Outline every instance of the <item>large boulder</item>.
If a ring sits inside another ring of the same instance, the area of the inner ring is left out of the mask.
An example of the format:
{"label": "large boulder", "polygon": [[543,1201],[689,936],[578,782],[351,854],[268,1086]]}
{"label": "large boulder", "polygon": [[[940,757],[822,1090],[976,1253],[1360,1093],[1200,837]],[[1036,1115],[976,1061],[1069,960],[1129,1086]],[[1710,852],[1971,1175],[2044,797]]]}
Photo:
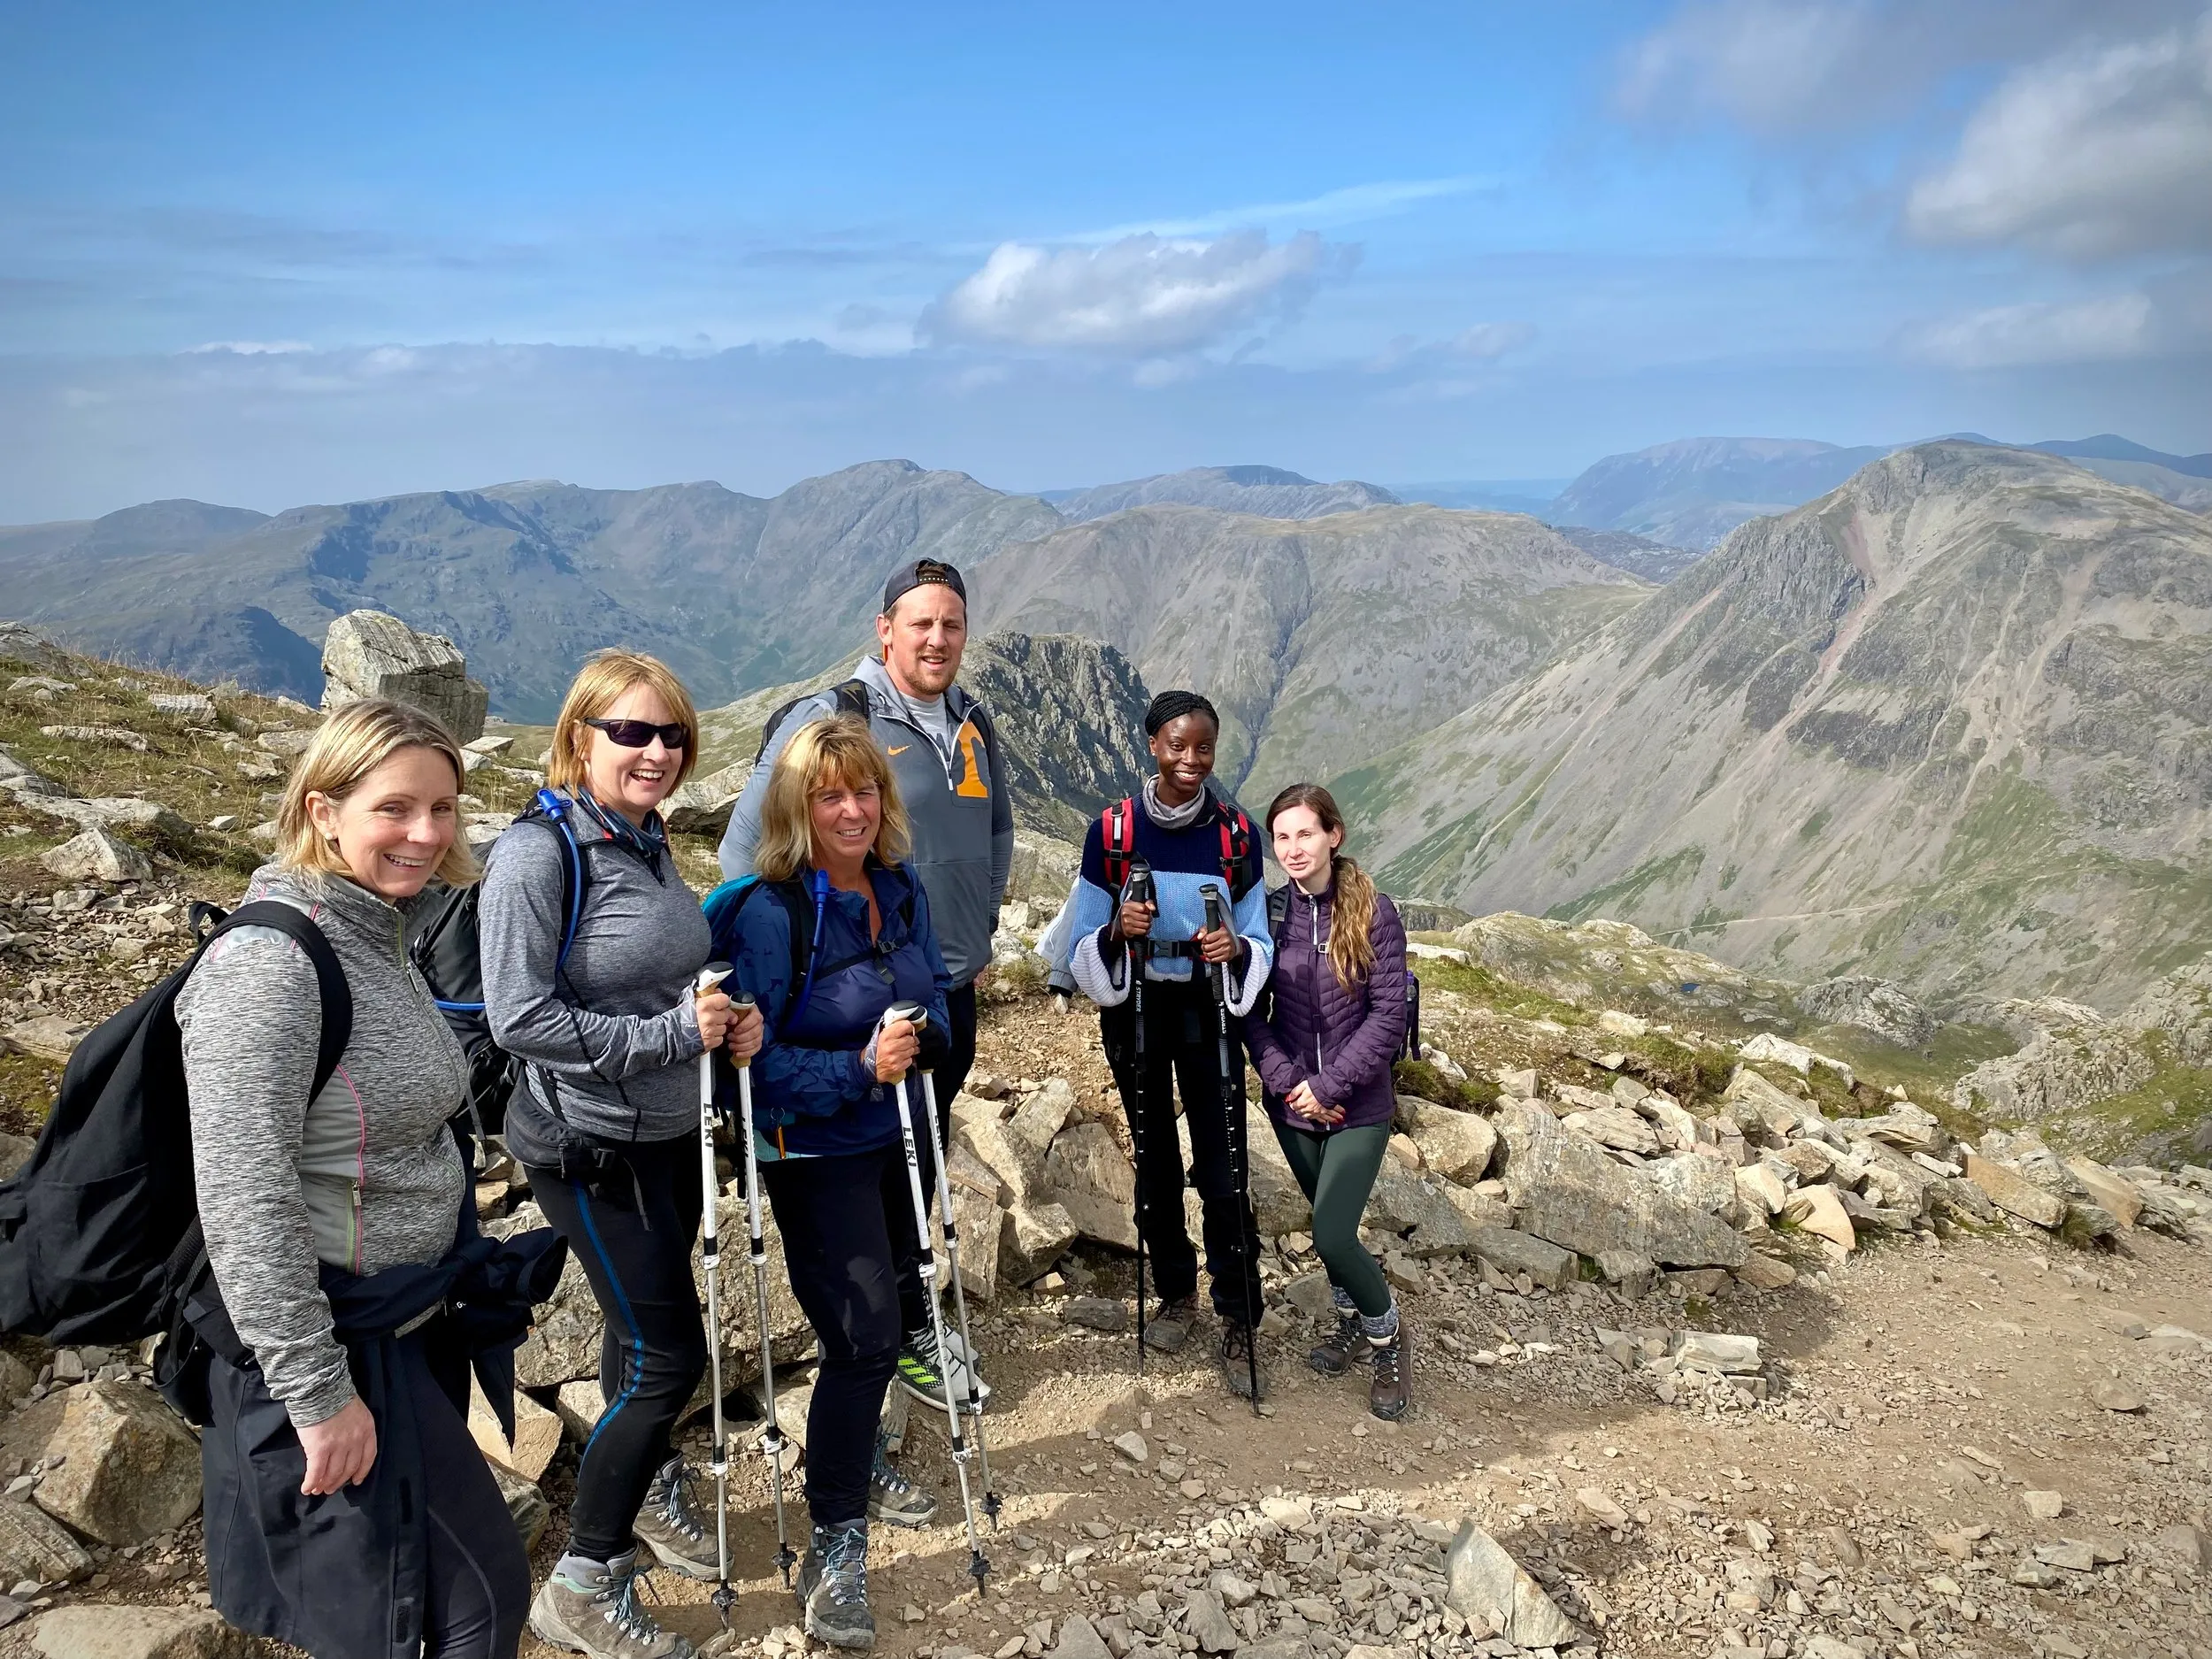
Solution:
{"label": "large boulder", "polygon": [[726,832],[732,812],[751,768],[741,762],[710,774],[691,778],[672,793],[663,809],[664,822],[669,831],[718,838]]}
{"label": "large boulder", "polygon": [[1496,1540],[1470,1517],[1463,1519],[1447,1555],[1447,1604],[1486,1634],[1495,1633],[1521,1648],[1550,1648],[1572,1643],[1580,1632],[1533,1578]]}
{"label": "large boulder", "polygon": [[1396,1118],[1421,1153],[1425,1166],[1451,1180],[1469,1184],[1482,1179],[1494,1150],[1496,1133],[1487,1118],[1475,1113],[1455,1110],[1415,1096],[1398,1095]]}
{"label": "large boulder", "polygon": [[1927,1010],[1893,983],[1867,976],[1851,976],[1830,979],[1805,987],[1797,994],[1798,1007],[1809,1021],[1854,1026],[1901,1048],[1919,1048],[1931,1039],[1937,1024]]}
{"label": "large boulder", "polygon": [[1407,1253],[1417,1257],[1466,1253],[1475,1246],[1477,1225],[1453,1202],[1454,1194],[1448,1185],[1386,1157],[1378,1171],[1365,1211],[1365,1225],[1374,1232],[1396,1234]]}
{"label": "large boulder", "polygon": [[117,1380],[86,1384],[55,1394],[27,1408],[6,1426],[5,1441],[10,1452],[49,1465],[34,1495],[38,1506],[80,1533],[111,1547],[134,1545],[177,1527],[196,1512],[201,1500],[200,1445],[191,1431],[150,1389],[136,1382]]}
{"label": "large boulder", "polygon": [[94,825],[41,856],[42,867],[65,880],[111,882],[150,880],[153,868],[143,853],[111,835],[106,829]]}
{"label": "large boulder", "polygon": [[1133,1166],[1110,1130],[1102,1122],[1084,1121],[1067,1127],[1054,1139],[1045,1162],[1043,1191],[1048,1201],[1061,1205],[1084,1238],[1133,1251],[1138,1242],[1134,1219],[1135,1184]]}
{"label": "large boulder", "polygon": [[57,1609],[42,1615],[31,1633],[32,1648],[44,1659],[249,1659],[256,1646],[247,1633],[228,1624],[219,1613],[203,1608],[124,1605],[94,1605]]}
{"label": "large boulder", "polygon": [[418,632],[387,612],[362,610],[337,618],[326,632],[322,663],[326,681],[320,705],[326,713],[363,699],[381,697],[415,707],[437,718],[461,743],[481,736],[489,697],[484,685],[467,677],[462,653],[449,638]]}
{"label": "large boulder", "polygon": [[1594,1143],[1573,1134],[1541,1106],[1508,1106],[1500,1112],[1507,1191],[1521,1230],[1592,1257],[1610,1250],[1630,1250],[1664,1266],[1740,1266],[1748,1253],[1745,1241],[1728,1225],[1673,1196],[1645,1173],[1617,1163]]}
{"label": "large boulder", "polygon": [[1002,1282],[1018,1286],[1027,1285],[1050,1270],[1080,1234],[1070,1213],[1059,1203],[1047,1202],[1032,1205],[1018,1202],[1009,1211],[1001,1238],[999,1276]]}

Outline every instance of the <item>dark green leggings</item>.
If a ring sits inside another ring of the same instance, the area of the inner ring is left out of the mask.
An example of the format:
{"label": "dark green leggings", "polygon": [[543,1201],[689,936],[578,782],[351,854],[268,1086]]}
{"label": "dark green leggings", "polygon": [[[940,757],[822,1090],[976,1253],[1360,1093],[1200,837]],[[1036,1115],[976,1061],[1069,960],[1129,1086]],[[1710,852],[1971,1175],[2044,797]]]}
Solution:
{"label": "dark green leggings", "polygon": [[1391,1133],[1391,1125],[1385,1123],[1323,1134],[1275,1125],[1277,1138],[1293,1172],[1313,1207],[1313,1240],[1333,1286],[1349,1294],[1363,1315],[1378,1318],[1390,1310],[1393,1299],[1381,1267],[1358,1240],[1361,1221]]}

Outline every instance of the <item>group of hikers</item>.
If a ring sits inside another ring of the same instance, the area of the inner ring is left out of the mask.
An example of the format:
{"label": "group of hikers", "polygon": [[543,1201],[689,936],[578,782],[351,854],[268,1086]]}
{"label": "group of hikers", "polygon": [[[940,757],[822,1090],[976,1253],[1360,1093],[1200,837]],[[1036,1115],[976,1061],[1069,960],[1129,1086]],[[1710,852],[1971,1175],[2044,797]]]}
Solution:
{"label": "group of hikers", "polygon": [[[929,1237],[951,1110],[977,1053],[977,996],[1014,857],[1008,764],[988,713],[958,687],[968,598],[957,570],[924,559],[886,584],[872,656],[842,685],[778,711],[719,846],[725,883],[703,903],[676,870],[660,809],[697,764],[701,723],[683,684],[654,657],[610,649],[583,665],[558,711],[539,803],[498,836],[479,871],[462,834],[463,751],[430,716],[384,701],[357,702],[329,716],[294,768],[278,817],[279,848],[246,896],[304,915],[334,953],[352,1002],[342,1051],[328,1064],[326,965],[296,926],[225,925],[176,998],[208,1266],[236,1343],[213,1363],[204,1447],[210,1591],[232,1621],[333,1659],[514,1655],[523,1629],[591,1659],[681,1659],[695,1650],[640,1600],[639,1573],[662,1567],[728,1588],[727,1538],[672,1439],[715,1355],[694,1276],[703,1217],[712,1258],[716,1124],[737,1130],[749,1195],[763,1189],[819,1356],[803,1442],[810,1535],[794,1586],[809,1633],[848,1648],[873,1643],[865,1572],[871,1525],[926,1526],[940,1507],[887,1455],[883,1406],[895,1384],[979,1436],[988,1389],[962,1320],[941,1317]],[[1199,1193],[1205,1271],[1225,1385],[1256,1403],[1267,1387],[1256,1339],[1263,1306],[1244,1132],[1247,1055],[1279,1145],[1308,1198],[1337,1317],[1308,1363],[1331,1378],[1365,1369],[1371,1410],[1390,1419],[1410,1405],[1406,1328],[1359,1224],[1391,1129],[1391,1074],[1408,1025],[1404,931],[1390,901],[1343,851],[1346,823],[1325,788],[1285,788],[1256,826],[1211,781],[1222,723],[1205,696],[1179,689],[1155,697],[1144,719],[1153,772],[1089,826],[1054,961],[1093,1001],[1135,1155],[1140,1351],[1174,1352],[1202,1325],[1200,1256],[1185,1227],[1185,1185]],[[507,1406],[517,1319],[565,1243],[604,1315],[601,1413],[580,1449],[565,1548],[533,1597],[526,1555],[467,1425],[470,1369]],[[425,915],[460,896],[477,933],[482,1025],[513,1068],[503,1131],[550,1232],[480,1237],[465,1138],[473,1060],[418,959]],[[436,1271],[464,1288],[429,1302],[380,1294]],[[1261,835],[1288,881],[1269,895]],[[726,1468],[718,1414],[711,1473]]]}

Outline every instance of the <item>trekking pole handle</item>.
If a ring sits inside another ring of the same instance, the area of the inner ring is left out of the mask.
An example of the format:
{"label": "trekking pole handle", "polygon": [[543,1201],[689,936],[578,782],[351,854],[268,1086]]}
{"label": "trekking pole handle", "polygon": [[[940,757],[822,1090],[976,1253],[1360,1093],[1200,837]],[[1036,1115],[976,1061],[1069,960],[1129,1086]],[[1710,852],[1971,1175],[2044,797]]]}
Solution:
{"label": "trekking pole handle", "polygon": [[[693,987],[695,998],[706,995],[730,976],[733,971],[733,965],[726,962],[716,961],[708,963],[698,972]],[[749,994],[741,998],[741,1002],[749,1003],[751,999]]]}
{"label": "trekking pole handle", "polygon": [[926,1027],[928,1021],[928,1010],[925,1005],[913,1002],[893,1002],[886,1010],[879,1025],[879,1030],[900,1021],[906,1021],[915,1025],[918,1034]]}
{"label": "trekking pole handle", "polygon": [[1225,898],[1218,886],[1210,883],[1202,887],[1207,931],[1220,929],[1225,924]]}
{"label": "trekking pole handle", "polygon": [[[733,996],[733,1007],[741,1011],[753,1010],[757,1005],[757,999],[751,992],[741,990]],[[749,1066],[749,1056],[733,1062],[741,1070]]]}

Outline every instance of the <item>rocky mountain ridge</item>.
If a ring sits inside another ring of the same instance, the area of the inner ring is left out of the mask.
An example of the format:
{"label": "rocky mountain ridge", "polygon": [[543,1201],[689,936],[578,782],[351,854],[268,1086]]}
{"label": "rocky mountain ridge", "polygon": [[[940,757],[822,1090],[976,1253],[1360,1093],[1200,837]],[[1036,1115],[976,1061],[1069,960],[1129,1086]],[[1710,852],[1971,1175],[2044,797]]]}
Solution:
{"label": "rocky mountain ridge", "polygon": [[1111,642],[1153,687],[1202,687],[1220,709],[1225,727],[1218,771],[1228,786],[1256,799],[1295,779],[1325,777],[1385,744],[1424,731],[1598,626],[1647,591],[1634,577],[1594,559],[1532,519],[1419,506],[1379,507],[1297,522],[1166,504],[1133,509],[998,551],[973,573],[978,626],[1081,634]]}
{"label": "rocky mountain ridge", "polygon": [[1870,972],[1938,998],[1970,987],[2000,995],[2063,994],[2120,1007],[2164,970],[2212,949],[2202,892],[2212,856],[2212,524],[2052,457],[1944,442],[1888,456],[1818,503],[1740,529],[1725,547],[1575,649],[1394,753],[1338,780],[1362,821],[1378,826],[1386,878],[1479,913],[1507,906],[1569,918],[1608,914],[1784,978]]}

